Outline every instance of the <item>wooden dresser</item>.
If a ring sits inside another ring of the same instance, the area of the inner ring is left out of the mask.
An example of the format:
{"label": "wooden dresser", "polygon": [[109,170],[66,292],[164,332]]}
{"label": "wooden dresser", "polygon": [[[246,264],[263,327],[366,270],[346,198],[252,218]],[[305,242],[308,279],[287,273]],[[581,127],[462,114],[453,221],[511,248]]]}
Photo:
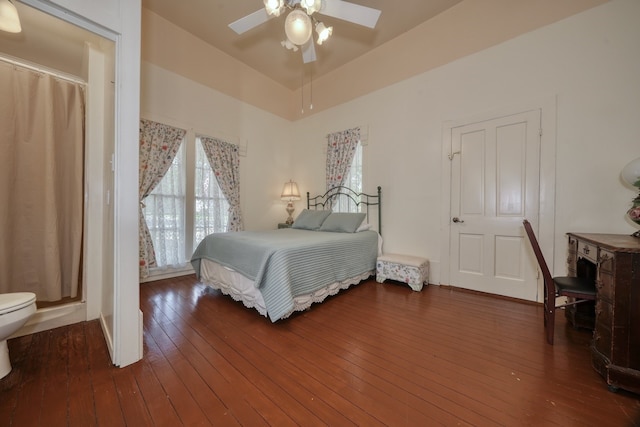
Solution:
{"label": "wooden dresser", "polygon": [[[569,274],[580,275],[595,271],[597,291],[595,311],[595,323],[591,347],[593,368],[602,375],[611,390],[620,388],[640,394],[640,239],[628,235],[568,233],[568,266]],[[584,262],[594,264],[594,269],[584,268]]]}

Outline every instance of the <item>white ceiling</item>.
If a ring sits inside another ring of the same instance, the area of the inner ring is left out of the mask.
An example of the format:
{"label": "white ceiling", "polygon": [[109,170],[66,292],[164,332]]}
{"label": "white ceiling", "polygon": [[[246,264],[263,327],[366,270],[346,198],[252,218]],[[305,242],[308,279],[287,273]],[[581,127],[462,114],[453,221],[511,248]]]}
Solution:
{"label": "white ceiling", "polygon": [[350,2],[382,10],[375,30],[322,15],[317,18],[334,29],[331,38],[321,46],[316,46],[317,61],[304,65],[300,51],[293,52],[282,47],[280,43],[284,38],[284,14],[240,35],[229,28],[228,24],[264,7],[263,0],[191,0],[187,1],[165,0],[142,0],[143,7],[151,11],[290,89],[300,88],[303,73],[314,78],[324,75],[424,22],[462,1],[458,0],[349,0]]}

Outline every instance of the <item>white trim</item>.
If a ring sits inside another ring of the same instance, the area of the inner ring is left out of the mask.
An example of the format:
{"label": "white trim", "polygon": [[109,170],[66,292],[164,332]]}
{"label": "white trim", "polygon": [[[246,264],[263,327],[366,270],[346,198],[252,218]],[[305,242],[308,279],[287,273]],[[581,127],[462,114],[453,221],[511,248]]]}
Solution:
{"label": "white trim", "polygon": [[38,309],[34,315],[30,317],[26,324],[9,338],[13,338],[53,329],[59,327],[85,321],[86,319],[86,304],[83,302],[75,302],[71,303]]}
{"label": "white trim", "polygon": [[113,363],[118,366],[126,366],[140,360],[143,355],[139,344],[141,338],[138,328],[131,325],[138,325],[142,317],[139,304],[138,223],[138,185],[131,185],[138,182],[139,154],[138,149],[139,145],[130,143],[139,139],[140,96],[141,0],[129,0],[120,4],[122,30],[116,41],[116,57],[115,139],[114,210],[114,298]]}
{"label": "white trim", "polygon": [[450,243],[451,193],[451,161],[449,157],[452,145],[451,134],[453,128],[457,126],[458,121],[444,121],[442,129],[442,144],[441,163],[442,167],[441,182],[441,215],[440,226],[441,234],[440,239],[441,243],[440,250],[440,260],[441,264],[439,280],[438,284],[448,285],[450,278]]}
{"label": "white trim", "polygon": [[140,280],[140,283],[147,283],[155,281],[173,278],[194,274],[196,274],[192,266],[186,266],[181,268],[163,268],[151,269],[149,276],[145,278]]}
{"label": "white trim", "polygon": [[103,314],[104,313],[101,313],[100,318],[100,323],[103,334],[104,335],[108,350],[109,354],[112,355],[112,361],[113,359],[114,349],[113,344],[114,340],[107,322]]}
{"label": "white trim", "polygon": [[107,28],[87,19],[70,10],[57,5],[48,0],[20,0],[20,2],[65,21],[92,32],[107,39],[114,41],[116,40],[116,33]]}

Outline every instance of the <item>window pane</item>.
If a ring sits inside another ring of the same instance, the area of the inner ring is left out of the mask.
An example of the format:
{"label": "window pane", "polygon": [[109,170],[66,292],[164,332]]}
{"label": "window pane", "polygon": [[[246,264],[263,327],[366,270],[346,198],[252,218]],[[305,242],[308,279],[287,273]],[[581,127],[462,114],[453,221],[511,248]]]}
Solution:
{"label": "window pane", "polygon": [[185,178],[186,174],[185,161],[185,144],[183,143],[177,153],[168,171],[161,181],[153,191],[144,201],[145,205],[144,214],[153,242],[156,257],[157,267],[178,266],[186,264],[185,241]]}
{"label": "window pane", "polygon": [[[362,183],[362,145],[358,143],[350,169],[344,181],[343,185],[351,189],[357,193],[361,193],[363,188]],[[354,201],[349,196],[342,195],[337,198],[333,208],[334,212],[359,212],[359,207],[356,203],[361,202],[359,197]]]}
{"label": "window pane", "polygon": [[194,230],[194,247],[207,235],[216,232],[227,232],[229,210],[229,205],[218,184],[217,180],[203,149],[199,138],[196,145],[195,207]]}

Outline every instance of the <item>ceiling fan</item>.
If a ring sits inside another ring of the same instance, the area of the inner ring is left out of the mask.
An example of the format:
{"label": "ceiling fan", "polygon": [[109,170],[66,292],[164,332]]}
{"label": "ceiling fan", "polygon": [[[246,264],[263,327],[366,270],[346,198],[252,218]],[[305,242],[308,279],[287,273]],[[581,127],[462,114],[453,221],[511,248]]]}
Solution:
{"label": "ceiling fan", "polygon": [[301,48],[304,63],[312,62],[316,60],[315,46],[312,35],[314,26],[318,37],[317,44],[321,45],[332,33],[334,27],[327,27],[313,15],[317,13],[350,22],[370,28],[374,28],[381,13],[379,10],[341,0],[264,0],[265,7],[233,22],[228,26],[238,34],[242,34],[285,12],[287,16],[285,20],[285,30],[286,38],[281,44],[286,48],[296,51]]}

